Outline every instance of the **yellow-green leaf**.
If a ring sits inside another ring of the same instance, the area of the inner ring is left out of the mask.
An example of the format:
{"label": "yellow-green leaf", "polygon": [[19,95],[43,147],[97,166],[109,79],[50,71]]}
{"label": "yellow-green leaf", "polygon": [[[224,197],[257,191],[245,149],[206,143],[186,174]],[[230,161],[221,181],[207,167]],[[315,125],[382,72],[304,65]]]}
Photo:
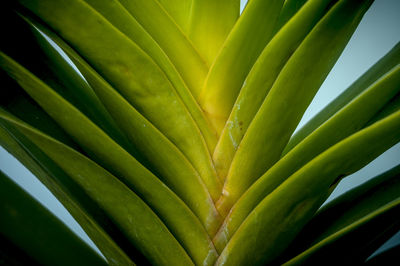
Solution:
{"label": "yellow-green leaf", "polygon": [[302,43],[283,68],[274,84],[246,132],[234,157],[225,182],[222,196],[218,203],[218,208],[222,213],[226,213],[237,199],[242,195],[244,191],[267,170],[278,161],[283,150],[310,102],[343,50],[364,14],[368,9],[372,1],[342,0],[337,3],[316,26]]}
{"label": "yellow-green leaf", "polygon": [[360,169],[396,143],[400,141],[400,112],[397,112],[354,134],[328,149],[307,164],[295,173],[259,203],[242,224],[225,247],[218,260],[216,265],[227,265],[247,263],[254,265],[265,264],[275,259],[279,253],[283,251],[311,218],[328,196],[332,187],[337,183],[339,179]]}
{"label": "yellow-green leaf", "polygon": [[247,4],[244,11],[233,28],[213,64],[211,67],[200,96],[200,103],[214,128],[220,134],[231,111],[235,100],[244,81],[251,68],[259,55],[272,36],[272,32],[284,0],[253,0]]}

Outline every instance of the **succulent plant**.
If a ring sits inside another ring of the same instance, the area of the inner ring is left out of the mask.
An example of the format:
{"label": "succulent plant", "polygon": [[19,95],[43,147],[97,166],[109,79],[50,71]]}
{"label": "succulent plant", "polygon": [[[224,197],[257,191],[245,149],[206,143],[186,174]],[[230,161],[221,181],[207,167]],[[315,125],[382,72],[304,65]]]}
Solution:
{"label": "succulent plant", "polygon": [[61,202],[81,226],[103,254],[103,259],[88,247],[57,219],[2,174],[0,178],[0,236],[9,247],[0,252],[0,258],[11,264],[80,265],[274,265],[278,264],[335,265],[342,263],[362,264],[384,242],[400,229],[400,167],[396,167],[321,207],[340,181],[361,168],[400,141],[400,44],[396,46],[339,96],[299,130],[295,132],[301,118],[371,4],[371,0],[251,0],[239,15],[240,0],[7,0],[1,12],[3,29],[0,56],[1,76],[0,143],[29,169]]}

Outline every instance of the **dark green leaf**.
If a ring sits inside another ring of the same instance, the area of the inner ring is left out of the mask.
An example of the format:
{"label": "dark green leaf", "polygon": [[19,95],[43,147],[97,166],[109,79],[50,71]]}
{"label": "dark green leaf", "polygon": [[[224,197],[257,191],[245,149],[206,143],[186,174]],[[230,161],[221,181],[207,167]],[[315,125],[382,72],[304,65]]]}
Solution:
{"label": "dark green leaf", "polygon": [[0,211],[1,215],[0,224],[0,232],[31,256],[44,265],[107,265],[103,259],[81,239],[73,233],[70,229],[38,202],[12,181],[4,174],[0,171]]}

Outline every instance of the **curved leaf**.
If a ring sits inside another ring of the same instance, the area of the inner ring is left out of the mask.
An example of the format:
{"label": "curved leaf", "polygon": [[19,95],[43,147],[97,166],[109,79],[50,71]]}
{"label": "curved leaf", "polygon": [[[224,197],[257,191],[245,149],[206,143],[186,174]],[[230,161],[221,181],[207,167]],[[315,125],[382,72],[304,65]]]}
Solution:
{"label": "curved leaf", "polygon": [[226,177],[232,160],[241,140],[254,116],[258,110],[279,73],[298,46],[309,32],[326,12],[325,8],[332,0],[321,1],[317,0],[315,1],[309,1],[305,6],[280,32],[276,34],[264,49],[249,73],[236,101],[228,120],[225,126],[213,155],[213,160],[219,176],[222,180]]}
{"label": "curved leaf", "polygon": [[192,0],[192,4],[189,23],[188,37],[190,38],[209,66],[212,64],[227,37],[239,16],[240,0]]}
{"label": "curved leaf", "polygon": [[311,243],[315,243],[338,231],[364,217],[377,210],[386,204],[400,197],[400,167],[399,165],[359,186],[341,195],[321,208],[303,231],[308,231],[307,241]]}
{"label": "curved leaf", "polygon": [[278,19],[275,30],[277,32],[295,15],[302,7],[309,0],[286,0],[283,6]]}
{"label": "curved leaf", "polygon": [[[208,146],[209,150],[213,150],[216,144],[216,134],[212,130],[208,123],[207,119],[178,72],[168,57],[160,47],[135,19],[135,18],[131,16],[119,2],[106,0],[84,0],[88,3],[104,16],[108,20],[116,27],[139,46],[145,52],[153,59],[166,75],[180,97],[199,128]],[[67,44],[62,44],[63,41],[53,33],[46,31],[47,34],[56,39],[56,43],[60,45],[64,50]]]}
{"label": "curved leaf", "polygon": [[[336,198],[321,208],[295,239],[284,256],[286,259],[301,253],[312,246],[325,239],[329,238],[343,229],[348,227],[374,212],[385,205],[400,197],[400,165],[376,177],[361,185],[350,190]],[[384,231],[384,227],[379,226],[374,229],[372,228],[368,235],[360,238],[369,237],[374,238]],[[364,256],[364,260],[371,254],[359,254]],[[360,243],[354,247],[360,247],[364,245]],[[348,232],[352,230],[345,229],[344,233]],[[356,257],[356,252],[354,252],[352,257]],[[387,220],[388,224],[394,220]]]}
{"label": "curved leaf", "polygon": [[[217,265],[247,262],[256,265],[270,262],[275,259],[277,255],[285,249],[304,226],[312,217],[319,207],[326,199],[331,191],[331,187],[335,185],[339,179],[360,169],[400,140],[400,112],[396,112],[384,119],[354,134],[333,146],[300,169],[260,202],[257,206],[249,215],[232,237],[218,259]],[[260,248],[254,249],[255,245]],[[248,237],[251,233],[252,237]]]}
{"label": "curved leaf", "polygon": [[[1,123],[0,130],[0,144],[15,157],[37,177],[65,207],[93,241],[107,259],[110,265],[131,265],[135,264],[131,260],[120,248],[114,241],[119,236],[115,235],[115,230],[110,232],[112,226],[97,210],[97,209],[80,190],[61,169],[24,136],[11,127],[6,124]],[[107,234],[109,233],[113,234],[114,240]],[[105,228],[109,232],[104,232]],[[8,129],[6,131],[3,127]]]}
{"label": "curved leaf", "polygon": [[0,69],[0,78],[2,82],[2,88],[0,91],[0,106],[18,118],[63,143],[77,150],[80,150],[79,145],[73,141],[69,135],[59,126],[55,122],[37,103],[33,101],[27,93],[19,86],[17,82],[7,75],[7,73]]}
{"label": "curved leaf", "polygon": [[212,66],[211,67],[200,96],[200,103],[202,107],[216,131],[220,134],[231,111],[235,100],[246,77],[257,58],[265,46],[272,37],[272,32],[280,10],[284,0],[252,0],[247,5],[244,11],[228,36]]}
{"label": "curved leaf", "polygon": [[400,110],[400,93],[399,93],[383,108],[368,122],[366,126],[372,125],[374,123],[395,112],[399,110]]}
{"label": "curved leaf", "polygon": [[[183,200],[200,219],[207,228],[210,235],[214,235],[216,230],[220,223],[218,214],[208,191],[199,175],[185,157],[173,144],[122,97],[70,48],[66,46],[64,46],[68,54],[73,56],[73,60],[77,66],[82,72],[96,93],[127,137],[145,159],[146,165],[149,165],[152,170],[156,172],[163,182]],[[211,222],[212,218],[214,216],[214,223]]]}
{"label": "curved leaf", "polygon": [[[91,88],[84,80],[60,54],[56,50],[37,29],[29,26],[16,14],[11,10],[6,9],[6,15],[0,19],[5,23],[11,23],[14,27],[4,27],[1,29],[4,40],[1,45],[1,51],[23,63],[33,73],[44,81],[88,117],[121,145],[134,154],[134,150],[120,131]],[[16,93],[10,91],[9,93],[16,95]]]}
{"label": "curved leaf", "polygon": [[214,235],[216,230],[220,223],[220,218],[215,208],[211,197],[200,176],[180,151],[163,135],[150,123],[144,118],[102,79],[98,74],[91,70],[89,66],[80,61],[78,67],[83,68],[88,81],[92,86],[98,95],[130,140],[146,158],[150,165],[159,175],[163,182],[171,188],[191,209],[200,219],[210,235]]}
{"label": "curved leaf", "polygon": [[[56,121],[84,147],[96,155],[98,161],[126,184],[131,189],[144,199],[151,208],[156,211],[172,230],[183,239],[188,239],[187,228],[180,223],[196,224],[198,221],[184,203],[158,179],[106,135],[88,119],[66,102],[58,95],[39,80],[25,70],[11,59],[0,53],[0,63],[20,84]],[[205,219],[207,223],[204,227],[214,227],[219,225],[212,213],[211,216]],[[203,230],[203,227],[188,227],[194,230]],[[181,212],[181,217],[175,217],[176,212]]]}
{"label": "curved leaf", "polygon": [[44,135],[34,129],[20,123],[14,120],[5,113],[1,111],[0,118],[4,121],[10,123],[19,130],[38,146],[74,180],[104,211],[118,227],[132,244],[144,254],[147,259],[154,263],[162,265],[170,265],[170,263],[180,263],[189,265],[192,263],[185,251],[153,211],[134,193],[125,185],[109,173],[85,157],[59,142]]}
{"label": "curved leaf", "polygon": [[[221,185],[216,174],[209,152],[198,128],[174,89],[162,71],[147,54],[128,38],[116,29],[97,12],[82,0],[59,1],[49,0],[32,1],[18,0],[21,4],[30,9],[58,32],[63,38],[67,39],[88,62],[115,88],[145,117],[181,150],[199,173],[214,199],[220,194]],[[89,27],[90,31],[81,30]]]}
{"label": "curved leaf", "polygon": [[233,207],[217,235],[214,240],[218,249],[221,249],[238,228],[247,216],[257,205],[262,200],[289,177],[308,162],[331,146],[361,129],[369,122],[371,118],[382,109],[382,107],[400,91],[400,68],[399,66],[381,80],[344,108],[317,130],[310,135],[290,152],[274,165],[249,188]]}
{"label": "curved leaf", "polygon": [[190,89],[197,100],[208,71],[208,67],[203,59],[194,48],[192,44],[179,28],[157,0],[118,0],[137,20],[149,33],[165,52],[174,64]]}
{"label": "curved leaf", "polygon": [[0,211],[1,215],[0,224],[0,232],[14,243],[25,251],[39,262],[45,265],[108,265],[99,255],[77,236],[63,223],[38,202],[16,184],[10,180],[10,178],[0,171]]}
{"label": "curved leaf", "polygon": [[158,0],[158,1],[164,8],[167,12],[174,20],[179,26],[185,34],[186,33],[188,32],[190,17],[190,12],[192,5],[193,0]]}
{"label": "curved leaf", "polygon": [[398,43],[384,56],[342,93],[311,119],[291,137],[289,142],[283,151],[282,156],[289,152],[290,150],[321,125],[342,108],[365,90],[390,70],[400,63],[400,43]]}
{"label": "curved leaf", "polygon": [[[400,199],[391,202],[368,215],[324,239],[305,251],[282,265],[300,265],[311,264],[315,265],[321,263],[328,265],[337,265],[342,263],[355,264],[360,264],[369,256],[371,251],[369,246],[383,235],[387,235],[387,231],[394,233],[400,229],[400,219],[397,217],[400,210]],[[335,256],[330,256],[330,254],[335,254]],[[329,261],[326,260],[329,256]],[[391,237],[390,235],[385,238]],[[367,249],[367,254],[366,251],[363,249]]]}
{"label": "curved leaf", "polygon": [[282,152],[301,117],[320,86],[349,40],[365,12],[366,12],[372,1],[342,0],[335,5],[311,32],[285,65],[256,115],[243,138],[233,160],[224,185],[223,194],[217,206],[221,213],[226,213],[237,199],[242,195],[244,191],[279,159]]}

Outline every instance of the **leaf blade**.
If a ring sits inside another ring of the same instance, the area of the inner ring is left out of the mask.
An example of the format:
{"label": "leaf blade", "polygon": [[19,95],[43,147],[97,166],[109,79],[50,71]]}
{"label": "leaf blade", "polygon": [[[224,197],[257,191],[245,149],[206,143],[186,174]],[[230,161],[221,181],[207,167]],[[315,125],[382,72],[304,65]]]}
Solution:
{"label": "leaf blade", "polygon": [[[305,110],[352,35],[365,12],[366,12],[372,1],[348,1],[344,0],[337,3],[317,25],[302,43],[282,70],[245,134],[234,157],[225,182],[222,196],[216,205],[221,213],[226,213],[247,188],[278,160],[291,135]],[[308,58],[316,58],[315,63]],[[306,73],[312,73],[312,75],[303,75]]]}
{"label": "leaf blade", "polygon": [[179,26],[185,34],[186,33],[188,32],[190,17],[190,12],[192,5],[193,0],[162,0],[158,0],[158,1]]}
{"label": "leaf blade", "polygon": [[[105,212],[113,218],[113,220],[133,245],[141,251],[149,260],[159,264],[178,263],[182,263],[191,264],[191,260],[175,238],[156,215],[141,199],[119,180],[91,161],[73,150],[33,129],[14,120],[5,113],[3,111],[0,116],[3,121],[10,123],[18,128],[26,136],[38,146],[42,147],[43,151],[53,160],[81,186],[83,187],[88,195],[103,208]],[[176,256],[167,254],[168,250],[171,252],[176,252]],[[158,249],[165,250],[161,253]]]}
{"label": "leaf blade", "polygon": [[[223,128],[244,80],[253,64],[265,46],[271,38],[273,28],[283,2],[282,0],[252,0],[247,5],[244,11],[228,36],[222,48],[210,69],[199,99],[200,104],[208,117],[212,125],[219,135]],[[245,49],[246,53],[242,53]]]}
{"label": "leaf blade", "polygon": [[[399,186],[400,188],[400,167],[397,166],[378,176],[377,176],[365,183],[348,191],[322,207],[296,238],[285,256],[287,258],[294,254],[295,255],[302,253],[313,246],[319,246],[321,242],[332,238],[337,239],[345,236],[349,233],[351,234],[352,228],[355,223],[362,224],[361,220],[364,220],[368,216],[374,219],[373,213],[381,214],[380,208],[385,209],[387,204],[389,204],[400,197]],[[359,237],[356,239],[349,239],[354,245],[345,244],[344,247],[350,252],[359,260],[364,260],[369,256],[368,252],[360,252],[364,246],[372,246],[366,243],[377,242],[376,237],[381,232],[385,232],[385,227],[383,226],[372,227],[367,235]],[[347,254],[343,251],[336,254],[339,260],[344,258],[340,254]],[[395,220],[385,220],[389,228]],[[352,250],[357,247],[358,251]],[[354,244],[359,240],[359,244]]]}
{"label": "leaf blade", "polygon": [[[326,260],[321,258],[328,252],[333,251],[341,255],[333,258],[330,262],[331,264],[339,263],[344,261],[354,263],[362,263],[370,254],[368,251],[370,245],[371,245],[378,240],[373,238],[381,238],[380,234],[386,235],[386,241],[388,237],[386,231],[396,232],[400,227],[400,223],[398,219],[396,219],[397,214],[400,209],[400,200],[399,200],[387,204],[374,212],[346,227],[334,234],[326,238],[289,261],[283,265],[302,265],[305,263],[317,263]],[[345,254],[353,256],[350,259]],[[368,252],[365,254],[361,253]]]}
{"label": "leaf blade", "polygon": [[[77,0],[56,2],[51,0],[37,1],[31,1],[19,0],[19,2],[50,24],[61,36],[71,42],[78,52],[85,55],[85,59],[115,88],[147,119],[151,122],[178,147],[194,166],[206,184],[214,200],[219,196],[221,187],[211,160],[211,156],[198,128],[187,110],[164,74],[151,58],[146,54],[132,41],[116,29],[85,2]],[[83,31],[87,27],[92,31]]]}
{"label": "leaf blade", "polygon": [[[86,204],[87,200],[81,196],[78,190],[69,182],[64,173],[60,173],[59,169],[49,159],[45,159],[38,149],[18,132],[11,128],[6,124],[1,124],[0,131],[0,144],[34,174],[51,192],[64,206],[71,214],[101,251],[111,265],[134,265],[132,261],[120,248],[102,227],[103,219],[96,216],[95,212],[90,214],[92,207]],[[107,228],[111,227],[107,224]]]}
{"label": "leaf blade", "polygon": [[266,46],[250,71],[242,87],[220,137],[216,148],[213,155],[213,160],[220,178],[223,180],[226,176],[235,153],[248,127],[269,91],[279,73],[287,61],[309,32],[326,12],[325,8],[331,1],[309,1],[304,9],[299,12],[292,21],[287,24],[280,32],[276,34]]}
{"label": "leaf blade", "polygon": [[[396,112],[384,119],[356,133],[335,145],[314,159],[294,174],[264,199],[251,213],[233,236],[218,259],[217,264],[241,263],[248,259],[258,263],[266,263],[272,261],[282,251],[286,248],[296,235],[317,210],[330,193],[331,186],[337,182],[337,178],[357,171],[400,140],[400,112]],[[256,237],[250,238],[246,237],[250,232]],[[262,247],[255,251],[254,246]],[[263,227],[266,223],[269,227]]]}
{"label": "leaf blade", "polygon": [[139,22],[144,27],[163,49],[181,74],[186,83],[192,92],[193,96],[197,99],[208,71],[208,67],[203,59],[194,48],[191,43],[162,7],[158,1],[154,0],[136,0],[132,1],[122,0],[118,0]]}
{"label": "leaf blade", "polygon": [[227,242],[247,216],[261,201],[288,178],[314,158],[328,149],[335,144],[365,127],[369,122],[371,118],[381,111],[400,90],[398,86],[400,83],[400,67],[397,67],[373,86],[372,86],[350,104],[344,108],[322,126],[311,134],[290,152],[275,164],[254,183],[243,195],[232,208],[220,230],[214,239],[218,249],[221,249]]}
{"label": "leaf blade", "polygon": [[[220,1],[206,0],[193,0],[191,10],[189,23],[188,36],[192,41],[209,66],[210,64],[211,66],[226,38],[239,16],[240,2],[239,0],[224,0]],[[224,12],[220,13],[222,9]]]}
{"label": "leaf blade", "polygon": [[[0,175],[1,191],[0,195],[1,201],[0,207],[2,215],[0,222],[0,232],[40,262],[49,265],[56,263],[60,263],[60,265],[68,265],[72,264],[81,265],[93,264],[100,265],[106,265],[106,262],[98,254],[79,238],[64,224],[31,196],[16,184],[10,178],[0,171]],[[71,253],[78,255],[71,257]]]}
{"label": "leaf blade", "polygon": [[[189,89],[174,65],[162,49],[137,21],[119,2],[102,1],[84,0],[94,8],[116,27],[139,46],[145,52],[152,58],[163,71],[173,86],[180,97],[199,128],[208,146],[209,150],[213,150],[216,143],[216,135],[210,127],[206,118]],[[48,35],[52,36],[61,47],[65,46],[67,44],[61,44],[62,40],[56,36],[53,32],[45,31]]]}
{"label": "leaf blade", "polygon": [[340,95],[330,103],[322,110],[317,114],[292,136],[289,142],[283,151],[282,156],[288,152],[308,135],[326,121],[338,111],[358,95],[365,89],[367,89],[371,84],[377,80],[385,73],[400,63],[400,43],[398,43],[383,57],[351,85]]}
{"label": "leaf blade", "polygon": [[[181,200],[171,191],[156,177],[139,163],[129,154],[114,142],[103,132],[98,128],[94,124],[56,94],[49,88],[27,72],[23,68],[6,56],[1,53],[0,63],[21,85],[42,107],[62,125],[66,131],[70,134],[84,147],[95,154],[97,162],[101,162],[102,166],[108,169],[128,186],[133,191],[140,195],[152,209],[156,210],[172,230],[184,240],[188,240],[189,235],[185,234],[188,228],[194,230],[194,234],[199,236],[200,242],[207,243],[206,250],[210,249],[210,242],[202,232],[203,228],[193,214]],[[212,217],[206,221],[211,224],[216,221]],[[181,223],[196,225],[196,227],[183,226]],[[182,215],[178,218],[173,215],[178,212]]]}

